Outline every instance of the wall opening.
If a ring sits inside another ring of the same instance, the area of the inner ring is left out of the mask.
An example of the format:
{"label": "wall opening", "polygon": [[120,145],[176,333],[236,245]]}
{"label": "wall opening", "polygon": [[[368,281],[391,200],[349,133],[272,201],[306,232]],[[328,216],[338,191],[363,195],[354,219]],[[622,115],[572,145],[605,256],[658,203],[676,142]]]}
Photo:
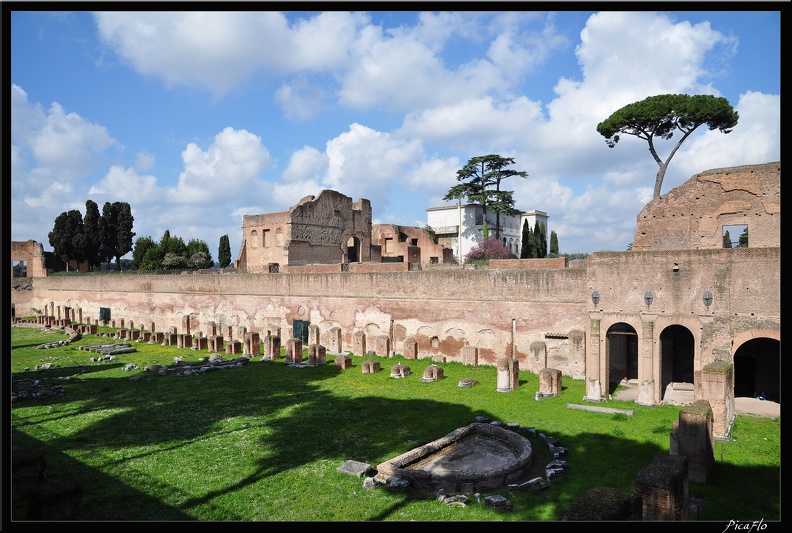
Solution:
{"label": "wall opening", "polygon": [[723,240],[723,248],[745,248],[749,247],[748,230],[748,224],[742,225],[724,225],[722,230]]}
{"label": "wall opening", "polygon": [[695,344],[693,335],[686,327],[679,325],[673,325],[664,329],[660,336],[661,378],[661,390],[664,395],[668,384],[676,383],[694,384],[694,368]]}
{"label": "wall opening", "polygon": [[609,368],[608,382],[609,386],[609,394],[613,394],[620,383],[626,385],[628,380],[638,380],[638,339],[636,331],[631,325],[622,322],[612,325],[606,334]]}
{"label": "wall opening", "polygon": [[27,277],[27,261],[12,261],[12,277]]}
{"label": "wall opening", "polygon": [[765,338],[754,338],[741,345],[734,354],[734,397],[755,397],[760,396],[768,400],[780,403],[780,343],[777,339]]}

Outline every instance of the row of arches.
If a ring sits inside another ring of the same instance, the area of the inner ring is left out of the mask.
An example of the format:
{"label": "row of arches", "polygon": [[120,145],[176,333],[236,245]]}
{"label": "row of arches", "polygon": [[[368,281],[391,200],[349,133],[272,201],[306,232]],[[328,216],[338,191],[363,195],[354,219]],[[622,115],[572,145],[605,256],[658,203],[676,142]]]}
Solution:
{"label": "row of arches", "polygon": [[[734,397],[760,397],[780,403],[780,343],[778,339],[760,336],[746,339],[733,351],[734,379]],[[660,390],[663,395],[670,383],[681,383],[693,385],[696,349],[694,336],[687,327],[676,324],[665,327],[659,334],[661,364],[660,365]],[[609,326],[606,335],[606,346],[608,362],[608,393],[612,394],[623,380],[639,380],[639,337],[632,325],[622,322]]]}

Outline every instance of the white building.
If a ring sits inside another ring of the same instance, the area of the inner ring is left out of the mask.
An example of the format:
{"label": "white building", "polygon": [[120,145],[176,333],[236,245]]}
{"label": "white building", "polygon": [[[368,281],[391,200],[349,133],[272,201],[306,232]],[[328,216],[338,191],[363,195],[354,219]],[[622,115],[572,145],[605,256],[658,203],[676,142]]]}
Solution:
{"label": "white building", "polygon": [[[481,206],[476,204],[459,204],[427,208],[427,225],[432,228],[438,239],[438,243],[453,249],[457,261],[461,262],[469,251],[483,240],[483,210]],[[523,224],[527,220],[531,231],[535,228],[537,221],[544,224],[549,242],[548,216],[545,212],[534,210],[520,212],[517,216],[500,215],[500,237],[501,241],[515,257],[520,258]],[[488,208],[488,230],[490,238],[496,236],[496,213]]]}

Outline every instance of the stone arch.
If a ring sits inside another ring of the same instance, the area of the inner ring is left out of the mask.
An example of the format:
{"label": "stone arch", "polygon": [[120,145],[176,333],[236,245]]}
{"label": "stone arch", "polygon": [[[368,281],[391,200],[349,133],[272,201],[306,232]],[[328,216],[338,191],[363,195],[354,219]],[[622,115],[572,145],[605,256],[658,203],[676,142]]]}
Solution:
{"label": "stone arch", "polygon": [[734,366],[734,397],[754,397],[760,395],[768,400],[780,403],[780,331],[764,328],[757,328],[740,333],[734,338],[732,358]]}

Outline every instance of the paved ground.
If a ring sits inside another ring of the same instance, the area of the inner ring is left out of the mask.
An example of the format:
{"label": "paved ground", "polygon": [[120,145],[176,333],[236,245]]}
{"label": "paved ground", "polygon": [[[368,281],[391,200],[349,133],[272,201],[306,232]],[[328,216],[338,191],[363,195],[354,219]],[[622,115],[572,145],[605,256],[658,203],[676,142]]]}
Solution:
{"label": "paved ground", "polygon": [[[771,418],[780,417],[780,404],[772,401],[760,400],[750,397],[737,397],[735,400],[735,410],[736,414],[749,414],[762,417],[767,417]],[[674,390],[669,388],[664,396],[666,403],[677,405],[684,405],[693,403],[693,390]],[[638,396],[638,386],[630,384],[626,389],[620,391],[615,395],[614,399],[632,401],[636,400]]]}

